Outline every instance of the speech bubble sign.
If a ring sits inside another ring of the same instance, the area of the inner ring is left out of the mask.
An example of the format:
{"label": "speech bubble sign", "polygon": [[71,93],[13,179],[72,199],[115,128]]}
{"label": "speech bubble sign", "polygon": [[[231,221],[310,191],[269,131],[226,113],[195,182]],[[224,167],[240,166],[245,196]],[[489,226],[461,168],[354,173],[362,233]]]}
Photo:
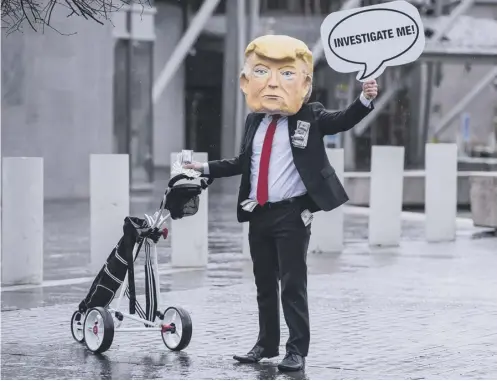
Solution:
{"label": "speech bubble sign", "polygon": [[387,67],[406,64],[417,60],[424,50],[425,42],[424,28],[418,10],[411,4],[403,0],[398,0],[387,3],[341,11],[332,13],[326,17],[321,26],[321,37],[326,59],[330,67],[339,72],[347,73],[358,71],[357,80],[362,82],[379,77]]}

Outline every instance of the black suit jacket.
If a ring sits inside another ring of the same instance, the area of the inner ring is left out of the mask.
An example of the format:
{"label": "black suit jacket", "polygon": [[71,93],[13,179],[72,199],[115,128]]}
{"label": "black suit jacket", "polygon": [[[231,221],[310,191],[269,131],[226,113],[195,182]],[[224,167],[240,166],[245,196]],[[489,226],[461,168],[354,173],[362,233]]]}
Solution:
{"label": "black suit jacket", "polygon": [[[304,149],[291,146],[294,162],[310,197],[309,204],[305,206],[313,213],[320,210],[329,211],[334,209],[348,201],[348,197],[327,157],[323,137],[327,135],[332,135],[349,130],[364,118],[373,108],[372,102],[370,108],[364,106],[358,97],[349,107],[342,111],[334,112],[327,111],[320,102],[304,104],[297,114],[288,117],[289,140],[293,135],[296,129],[298,120],[310,123],[307,145]],[[238,197],[237,216],[239,222],[244,222],[250,219],[251,214],[241,209],[240,203],[249,197],[250,189],[250,180],[252,144],[256,131],[264,115],[251,112],[247,117],[239,156],[232,159],[209,161],[209,172],[211,177],[216,178],[229,177],[242,174]]]}

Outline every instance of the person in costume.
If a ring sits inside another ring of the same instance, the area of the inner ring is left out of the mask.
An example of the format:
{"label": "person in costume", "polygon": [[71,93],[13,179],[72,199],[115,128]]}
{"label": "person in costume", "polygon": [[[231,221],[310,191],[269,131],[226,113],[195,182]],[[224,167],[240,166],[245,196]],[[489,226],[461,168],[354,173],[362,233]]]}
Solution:
{"label": "person in costume", "polygon": [[235,158],[190,164],[185,167],[196,169],[213,178],[220,178],[241,175],[241,182],[238,195],[237,216],[239,222],[249,221],[249,241],[257,294],[259,317],[259,333],[254,346],[248,353],[234,356],[235,360],[244,363],[255,363],[264,358],[279,356],[280,338],[280,318],[279,303],[281,282],[281,301],[285,320],[289,330],[289,338],[286,344],[286,354],[278,366],[281,371],[295,371],[304,369],[310,341],[306,259],[312,224],[312,213],[333,210],[348,201],[348,197],[326,155],[323,136],[337,134],[351,129],[374,109],[372,101],[377,96],[378,88],[375,80],[363,82],[361,94],[346,109],[336,112],[329,111],[319,102],[308,103],[312,90],[313,66],[312,53],[304,42],[285,35],[265,35],[251,41],[245,51],[246,62],[240,76],[240,87],[251,113],[247,116],[239,155]]}

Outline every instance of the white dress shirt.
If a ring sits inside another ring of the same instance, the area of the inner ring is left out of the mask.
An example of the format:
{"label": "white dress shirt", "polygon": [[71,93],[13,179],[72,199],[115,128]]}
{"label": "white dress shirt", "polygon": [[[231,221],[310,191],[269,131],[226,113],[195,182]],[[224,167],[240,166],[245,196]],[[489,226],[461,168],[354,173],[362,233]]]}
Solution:
{"label": "white dress shirt", "polygon": [[[273,140],[271,151],[268,175],[268,202],[275,202],[305,194],[307,191],[303,183],[294,163],[288,128],[288,118],[283,116],[278,119],[275,134]],[[272,115],[266,115],[262,120],[257,130],[253,140],[251,162],[251,168],[250,181],[251,187],[249,199],[256,200],[261,154],[265,136],[272,119]]]}
{"label": "white dress shirt", "polygon": [[[285,199],[299,196],[305,194],[307,191],[294,163],[288,128],[288,118],[283,116],[278,119],[276,130],[272,144],[268,177],[268,202],[277,202]],[[272,119],[271,115],[265,115],[259,125],[253,140],[252,146],[251,167],[250,181],[251,187],[249,199],[256,200],[258,179],[261,154],[264,140],[267,130]],[[361,103],[367,107],[370,107],[371,100],[369,102],[361,92],[360,99]],[[209,171],[208,164],[204,163],[204,174],[208,175]]]}

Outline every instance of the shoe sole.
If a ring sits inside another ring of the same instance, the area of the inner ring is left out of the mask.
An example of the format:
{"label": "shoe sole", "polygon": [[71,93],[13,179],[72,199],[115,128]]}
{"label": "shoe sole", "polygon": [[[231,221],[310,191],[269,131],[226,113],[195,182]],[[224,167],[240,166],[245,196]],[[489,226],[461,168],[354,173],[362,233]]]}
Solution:
{"label": "shoe sole", "polygon": [[241,358],[235,356],[232,358],[240,363],[242,363],[246,364],[250,363],[255,364],[253,363],[257,363],[261,360],[252,360]]}
{"label": "shoe sole", "polygon": [[304,368],[304,366],[297,368],[292,368],[284,366],[282,366],[278,365],[278,369],[283,372],[291,372],[302,371]]}
{"label": "shoe sole", "polygon": [[261,360],[265,358],[269,359],[272,358],[280,356],[278,355],[280,354],[277,354],[269,356],[264,356],[260,359],[256,360],[250,360],[242,357],[234,356],[232,358],[240,363],[249,364],[253,364],[257,363]]}

